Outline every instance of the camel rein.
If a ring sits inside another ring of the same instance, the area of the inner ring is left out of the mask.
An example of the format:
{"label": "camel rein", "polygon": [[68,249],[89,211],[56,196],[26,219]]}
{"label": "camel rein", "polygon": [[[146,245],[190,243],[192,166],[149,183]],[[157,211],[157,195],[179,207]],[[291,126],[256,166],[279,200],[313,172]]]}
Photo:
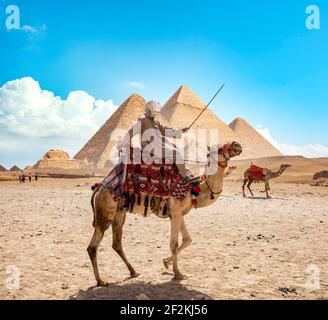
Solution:
{"label": "camel rein", "polygon": [[221,195],[223,191],[222,189],[218,192],[214,192],[210,186],[207,180],[206,179],[206,184],[211,193],[211,198],[212,200],[215,199],[214,195]]}
{"label": "camel rein", "polygon": [[[223,191],[223,189],[221,189],[221,190],[217,192],[213,191],[213,190],[209,184],[208,181],[207,177],[205,174],[205,179],[204,179],[206,183],[206,185],[208,188],[211,194],[211,199],[213,200],[216,198],[213,196],[217,195],[221,195]],[[227,162],[228,164],[229,159],[225,157],[224,153],[223,155],[226,160],[227,161],[218,162],[218,164],[221,168],[225,169],[227,166]],[[207,168],[206,169],[207,171]]]}

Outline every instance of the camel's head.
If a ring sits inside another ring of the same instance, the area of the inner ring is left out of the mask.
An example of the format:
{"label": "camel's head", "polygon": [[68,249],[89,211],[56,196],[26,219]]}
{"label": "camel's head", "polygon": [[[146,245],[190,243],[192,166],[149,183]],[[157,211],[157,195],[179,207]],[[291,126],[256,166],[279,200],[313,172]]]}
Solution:
{"label": "camel's head", "polygon": [[220,167],[225,168],[228,166],[228,161],[233,157],[239,156],[241,154],[242,150],[242,149],[241,145],[237,142],[232,142],[220,147],[216,145],[211,148],[208,148],[209,150],[208,158],[210,163],[218,163]]}
{"label": "camel's head", "polygon": [[242,152],[242,148],[241,144],[235,141],[231,143],[229,148],[230,152],[229,152],[231,157],[239,156]]}
{"label": "camel's head", "polygon": [[292,166],[288,164],[282,164],[281,166],[281,170],[285,170],[290,167]]}

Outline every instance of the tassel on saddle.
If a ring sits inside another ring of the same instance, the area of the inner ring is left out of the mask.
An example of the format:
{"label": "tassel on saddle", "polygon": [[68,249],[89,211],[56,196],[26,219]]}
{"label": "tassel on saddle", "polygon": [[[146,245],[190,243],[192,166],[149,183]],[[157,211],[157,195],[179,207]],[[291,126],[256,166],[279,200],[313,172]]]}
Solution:
{"label": "tassel on saddle", "polygon": [[130,213],[133,213],[134,207],[136,200],[135,194],[132,194],[130,197],[130,210],[129,208]]}
{"label": "tassel on saddle", "polygon": [[149,201],[149,197],[147,196],[145,197],[144,206],[144,217],[147,217],[148,213]]}
{"label": "tassel on saddle", "polygon": [[129,209],[130,203],[130,195],[127,191],[124,195],[124,199],[123,208],[125,209]]}
{"label": "tassel on saddle", "polygon": [[165,218],[168,214],[168,204],[166,203],[163,209],[163,215]]}

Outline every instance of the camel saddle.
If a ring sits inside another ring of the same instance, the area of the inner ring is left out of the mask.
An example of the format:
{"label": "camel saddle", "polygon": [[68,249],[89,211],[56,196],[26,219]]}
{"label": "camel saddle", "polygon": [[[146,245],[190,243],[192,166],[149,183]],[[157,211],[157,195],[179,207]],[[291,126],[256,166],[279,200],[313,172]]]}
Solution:
{"label": "camel saddle", "polygon": [[103,181],[101,185],[109,190],[113,195],[116,201],[124,199],[125,194],[146,195],[150,197],[161,198],[168,198],[170,195],[180,201],[184,200],[187,194],[191,189],[193,185],[183,185],[181,182],[182,178],[175,165],[169,164],[158,164],[154,163],[150,164],[145,164],[143,161],[142,164],[124,164],[120,161]]}
{"label": "camel saddle", "polygon": [[264,176],[265,178],[264,170],[263,168],[253,165],[252,164],[249,170],[249,177],[253,180],[263,180]]}

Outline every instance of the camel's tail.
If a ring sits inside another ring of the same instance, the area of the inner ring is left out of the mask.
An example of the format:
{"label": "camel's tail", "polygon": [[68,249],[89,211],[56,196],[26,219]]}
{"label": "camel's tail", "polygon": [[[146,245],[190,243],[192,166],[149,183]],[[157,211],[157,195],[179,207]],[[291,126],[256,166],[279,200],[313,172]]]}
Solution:
{"label": "camel's tail", "polygon": [[100,190],[100,186],[98,186],[94,189],[91,199],[91,204],[93,212],[93,227],[95,227],[96,223],[96,216],[97,218],[96,212],[94,200],[96,195],[99,191]]}

